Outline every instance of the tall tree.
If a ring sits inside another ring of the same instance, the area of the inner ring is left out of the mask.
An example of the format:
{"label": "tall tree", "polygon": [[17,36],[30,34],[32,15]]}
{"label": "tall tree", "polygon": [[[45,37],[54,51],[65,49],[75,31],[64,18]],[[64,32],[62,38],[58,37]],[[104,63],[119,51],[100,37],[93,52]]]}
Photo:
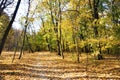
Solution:
{"label": "tall tree", "polygon": [[99,18],[98,12],[99,0],[93,0],[93,19],[96,20],[94,28],[94,33],[96,38],[98,35],[98,28],[97,30],[98,26],[96,26],[97,22],[97,21]]}
{"label": "tall tree", "polygon": [[24,29],[23,34],[23,39],[21,48],[19,58],[19,60],[22,56],[23,51],[24,47],[26,38],[27,39],[29,47],[32,53],[33,53],[33,51],[31,47],[31,45],[28,40],[28,37],[26,33],[27,33],[27,28],[29,24],[29,17],[31,5],[31,0],[28,0],[28,10],[26,16],[25,25],[23,31]]}
{"label": "tall tree", "polygon": [[0,55],[1,55],[4,45],[10,30],[14,21],[18,10],[21,2],[21,0],[18,0],[16,7],[11,20],[5,31],[4,36],[3,34],[2,40],[0,44]]}

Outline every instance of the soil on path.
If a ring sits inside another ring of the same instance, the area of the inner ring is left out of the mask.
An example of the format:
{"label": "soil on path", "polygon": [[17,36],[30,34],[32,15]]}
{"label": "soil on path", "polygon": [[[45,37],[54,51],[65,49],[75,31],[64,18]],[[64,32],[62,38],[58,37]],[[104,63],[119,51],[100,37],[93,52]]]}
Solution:
{"label": "soil on path", "polygon": [[120,80],[120,65],[119,61],[115,60],[110,60],[103,61],[105,60],[94,62],[94,63],[89,62],[87,65],[89,66],[87,68],[86,65],[85,61],[84,61],[80,63],[76,63],[70,60],[64,59],[66,60],[61,59],[61,57],[57,56],[54,54],[47,52],[40,52],[28,54],[28,53],[23,55],[22,59],[20,60],[17,59],[19,54],[18,52],[15,61],[12,63],[11,64],[13,53],[14,52],[4,52],[2,56],[0,58],[0,80]]}

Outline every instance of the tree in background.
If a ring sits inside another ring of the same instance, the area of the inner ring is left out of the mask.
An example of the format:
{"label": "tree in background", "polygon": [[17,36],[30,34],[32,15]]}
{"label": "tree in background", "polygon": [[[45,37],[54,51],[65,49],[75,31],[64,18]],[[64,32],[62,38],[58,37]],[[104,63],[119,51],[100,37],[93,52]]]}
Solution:
{"label": "tree in background", "polygon": [[[81,52],[89,53],[93,54],[98,53],[96,57],[98,59],[102,59],[102,54],[105,53],[119,53],[119,29],[120,25],[119,24],[120,14],[119,16],[120,11],[119,6],[119,0],[42,0],[44,1],[33,0],[36,6],[32,6],[30,3],[31,9],[28,10],[29,14],[28,16],[24,17],[24,23],[26,32],[23,39],[25,44],[24,45],[24,49],[27,50],[29,49],[28,46],[31,46],[31,49],[33,49],[33,51],[39,51],[46,50],[51,52],[54,51],[58,53],[56,54],[62,56],[63,59],[64,57],[63,52],[69,52],[76,53],[76,58],[77,62],[80,62],[80,56]],[[34,22],[35,24],[39,23],[40,28],[39,32],[35,33],[36,32],[27,32],[28,27],[37,26],[34,26]]]}
{"label": "tree in background", "polygon": [[0,17],[0,42],[1,40],[3,35],[7,25],[8,25],[9,21],[9,17],[6,13],[2,13]]}
{"label": "tree in background", "polygon": [[6,8],[14,2],[14,0],[1,0],[0,3],[0,17],[2,13],[3,13],[5,8]]}

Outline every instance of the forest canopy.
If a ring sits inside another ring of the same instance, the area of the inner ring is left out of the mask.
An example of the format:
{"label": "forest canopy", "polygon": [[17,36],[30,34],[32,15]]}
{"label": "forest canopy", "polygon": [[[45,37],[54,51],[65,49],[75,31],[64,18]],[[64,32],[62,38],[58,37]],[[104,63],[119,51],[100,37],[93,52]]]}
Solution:
{"label": "forest canopy", "polygon": [[120,0],[0,0],[0,80],[57,80],[120,80]]}
{"label": "forest canopy", "polygon": [[[93,53],[97,52],[100,54],[104,54],[102,53],[109,54],[119,54],[120,52],[120,41],[119,43],[120,35],[120,1],[118,0],[28,0],[27,4],[28,8],[26,14],[26,16],[22,16],[19,20],[22,27],[23,25],[23,30],[16,30],[12,28],[12,31],[8,33],[10,34],[14,34],[9,36],[9,37],[13,42],[12,44],[8,42],[7,44],[13,45],[10,49],[7,45],[8,50],[14,50],[16,46],[18,46],[22,55],[22,51],[30,51],[34,52],[39,51],[47,51],[54,52],[52,51],[58,52],[56,53],[64,58],[64,52],[76,52],[78,55],[82,52]],[[1,32],[4,26],[4,28],[9,24],[5,24],[10,22],[8,17],[7,14],[4,14],[0,15],[0,26]],[[40,28],[38,32],[36,32],[32,29],[36,27],[36,24]],[[19,5],[16,6],[16,11],[18,10],[19,12]],[[0,38],[2,38],[2,34],[6,34],[4,32],[0,34]],[[0,2],[1,6],[3,2]],[[20,1],[19,0],[18,4],[20,4]],[[13,2],[9,3],[12,4],[12,3]],[[15,16],[12,17],[15,18]],[[14,36],[18,35],[17,36],[17,37]]]}

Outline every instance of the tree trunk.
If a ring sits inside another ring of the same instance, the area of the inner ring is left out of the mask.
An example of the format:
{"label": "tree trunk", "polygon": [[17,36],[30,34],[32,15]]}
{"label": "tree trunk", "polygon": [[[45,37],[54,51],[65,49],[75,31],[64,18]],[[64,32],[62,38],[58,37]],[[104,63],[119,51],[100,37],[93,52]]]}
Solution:
{"label": "tree trunk", "polygon": [[31,45],[28,38],[28,37],[26,33],[26,38],[29,48],[32,53],[34,53],[33,48],[32,50]]}
{"label": "tree trunk", "polygon": [[58,24],[59,28],[58,27],[59,31],[59,35],[60,45],[60,53],[63,59],[64,59],[64,56],[62,44],[62,31],[61,27],[62,15],[61,8],[61,4],[60,0],[59,1],[59,26]]}
{"label": "tree trunk", "polygon": [[15,58],[18,47],[18,44],[19,40],[17,38],[17,43],[16,44],[14,53],[12,61],[12,64]]}
{"label": "tree trunk", "polygon": [[26,34],[27,30],[28,22],[28,18],[30,10],[30,0],[29,0],[28,5],[28,11],[26,17],[27,18],[25,22],[25,27],[24,31],[23,38],[22,46],[20,52],[19,59],[21,59],[23,51],[23,50],[25,43]]}
{"label": "tree trunk", "polygon": [[24,34],[23,35],[23,39],[22,46],[20,52],[19,59],[21,59],[22,55],[25,42],[26,32],[27,27],[25,27]]}
{"label": "tree trunk", "polygon": [[[94,20],[97,19],[98,21],[99,17],[98,12],[98,8],[99,0],[93,0],[93,16]],[[95,24],[94,29],[95,39],[98,35],[98,30],[96,25],[96,21]]]}
{"label": "tree trunk", "polygon": [[0,44],[0,55],[1,55],[4,45],[8,35],[14,21],[18,10],[21,2],[21,0],[18,0],[17,5],[14,12],[13,16],[8,26],[7,25],[7,29],[6,29],[4,34],[2,38],[2,40]]}
{"label": "tree trunk", "polygon": [[[58,33],[59,30],[58,25],[59,27],[58,22],[58,20],[54,17],[52,8],[51,4],[52,6],[52,2],[50,0],[50,4],[48,4],[50,8],[50,12],[52,24],[54,25],[54,31],[56,35],[57,41],[56,39],[57,47],[57,55],[60,55],[61,57],[61,50],[60,52],[61,48],[60,50],[61,47],[60,47],[59,34],[58,36],[59,32]],[[55,17],[60,18],[59,15],[61,15],[57,12],[54,12],[56,13],[54,14],[58,16]],[[60,2],[60,1],[59,0],[59,2]],[[60,7],[60,4],[59,5]],[[56,11],[57,11],[57,10],[56,9]],[[59,10],[59,12],[60,12],[60,11]],[[58,13],[59,14],[57,14],[57,13]]]}
{"label": "tree trunk", "polygon": [[60,42],[61,41],[57,40],[57,54],[61,56],[60,51]]}
{"label": "tree trunk", "polygon": [[49,44],[47,46],[49,51],[51,52],[51,48],[48,38],[46,36],[46,42]]}
{"label": "tree trunk", "polygon": [[77,57],[77,61],[79,64],[80,61],[80,57],[79,59],[80,56],[78,43],[78,39],[76,37],[76,47]]}

